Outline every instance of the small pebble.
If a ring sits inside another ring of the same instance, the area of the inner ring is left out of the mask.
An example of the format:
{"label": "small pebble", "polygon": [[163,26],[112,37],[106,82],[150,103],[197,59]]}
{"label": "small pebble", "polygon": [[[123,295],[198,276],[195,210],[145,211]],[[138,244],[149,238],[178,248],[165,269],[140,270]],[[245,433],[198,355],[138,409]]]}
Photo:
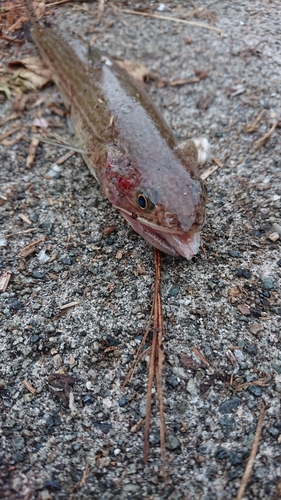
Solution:
{"label": "small pebble", "polygon": [[15,311],[19,311],[22,307],[22,302],[17,299],[13,299],[10,304],[10,308],[14,310]]}
{"label": "small pebble", "polygon": [[215,458],[219,460],[222,460],[228,457],[228,453],[226,449],[220,446],[216,449],[215,454]]}
{"label": "small pebble", "polygon": [[7,246],[7,239],[3,237],[0,237],[0,247],[4,247]]}
{"label": "small pebble", "polygon": [[126,396],[122,396],[118,401],[118,405],[121,407],[125,407],[127,404],[127,398]]}
{"label": "small pebble", "polygon": [[266,290],[270,290],[274,288],[274,278],[271,276],[266,276],[266,275],[261,277],[262,285],[263,289]]}
{"label": "small pebble", "polygon": [[174,286],[171,288],[170,289],[168,293],[168,296],[172,296],[170,297],[178,295],[179,291],[180,291],[180,287],[176,286]]}
{"label": "small pebble", "polygon": [[111,428],[112,424],[110,423],[104,422],[106,423],[100,422],[93,422],[94,427],[95,427],[101,430],[104,434],[108,434]]}
{"label": "small pebble", "polygon": [[56,354],[52,359],[53,364],[55,368],[59,368],[61,366],[62,362],[62,358],[60,354]]}
{"label": "small pebble", "polygon": [[187,391],[192,395],[196,395],[198,393],[197,388],[195,382],[195,380],[193,379],[189,379],[188,383],[187,384]]}
{"label": "small pebble", "polygon": [[68,266],[72,265],[72,259],[70,257],[66,256],[64,258],[63,256],[60,260],[61,263]]}
{"label": "small pebble", "polygon": [[277,223],[273,223],[272,226],[273,231],[279,235],[277,236],[281,236],[281,225]]}
{"label": "small pebble", "polygon": [[242,463],[243,461],[242,457],[235,451],[230,451],[229,458],[232,465],[236,466]]}
{"label": "small pebble", "polygon": [[166,445],[165,443],[166,448],[170,450],[174,450],[178,448],[180,448],[181,444],[179,440],[176,436],[172,435],[169,435],[167,438]]}
{"label": "small pebble", "polygon": [[236,397],[232,397],[234,398],[231,398],[222,402],[219,408],[220,413],[223,414],[231,413],[232,411],[237,409],[241,403],[241,402],[240,398]]}
{"label": "small pebble", "polygon": [[43,279],[45,275],[45,274],[39,271],[33,271],[32,274],[33,277],[37,279]]}
{"label": "small pebble", "polygon": [[260,397],[262,394],[262,387],[257,386],[253,385],[253,386],[248,387],[248,391],[252,394],[257,397]]}
{"label": "small pebble", "polygon": [[279,240],[280,236],[277,232],[272,232],[274,233],[271,233],[268,237],[269,240],[273,242],[275,242]]}
{"label": "small pebble", "polygon": [[238,258],[240,256],[239,252],[234,250],[231,250],[228,252],[230,256],[234,258]]}

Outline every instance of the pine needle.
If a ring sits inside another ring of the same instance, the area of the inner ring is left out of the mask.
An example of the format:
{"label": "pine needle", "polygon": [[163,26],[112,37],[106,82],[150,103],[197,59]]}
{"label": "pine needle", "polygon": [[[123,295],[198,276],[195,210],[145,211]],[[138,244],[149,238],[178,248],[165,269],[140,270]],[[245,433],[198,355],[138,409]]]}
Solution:
{"label": "pine needle", "polygon": [[255,435],[251,452],[241,482],[237,495],[236,500],[242,500],[246,487],[251,475],[256,454],[257,454],[259,442],[261,434],[265,410],[264,406],[262,404],[260,411],[259,419],[258,422]]}

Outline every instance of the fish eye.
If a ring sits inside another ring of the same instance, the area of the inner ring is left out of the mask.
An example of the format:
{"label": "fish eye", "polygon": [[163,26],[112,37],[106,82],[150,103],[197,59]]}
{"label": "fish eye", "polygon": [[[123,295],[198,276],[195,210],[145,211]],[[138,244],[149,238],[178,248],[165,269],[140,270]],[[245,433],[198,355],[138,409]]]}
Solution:
{"label": "fish eye", "polygon": [[145,210],[147,208],[148,204],[147,199],[143,194],[139,194],[138,197],[138,204],[139,208],[142,208],[140,209]]}
{"label": "fish eye", "polygon": [[143,191],[139,191],[137,195],[137,203],[139,208],[143,211],[149,213],[153,210],[155,206],[154,204]]}

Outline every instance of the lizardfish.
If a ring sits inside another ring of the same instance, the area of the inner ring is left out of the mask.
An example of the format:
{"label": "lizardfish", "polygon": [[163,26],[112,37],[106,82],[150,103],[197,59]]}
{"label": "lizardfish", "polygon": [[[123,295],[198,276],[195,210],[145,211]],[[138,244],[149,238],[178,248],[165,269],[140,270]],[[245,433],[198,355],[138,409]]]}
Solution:
{"label": "lizardfish", "polygon": [[184,147],[179,147],[173,134],[147,93],[122,69],[109,57],[96,48],[86,46],[80,40],[68,35],[62,35],[57,29],[42,24],[35,16],[31,0],[26,0],[27,9],[31,25],[31,34],[61,94],[64,104],[69,111],[76,135],[83,147],[85,162],[100,184],[104,194],[118,211],[143,238],[159,250],[174,256],[182,256],[189,259],[198,252],[200,245],[200,231],[204,223],[206,195],[203,183],[200,178],[198,167],[198,149],[193,141],[187,142]]}

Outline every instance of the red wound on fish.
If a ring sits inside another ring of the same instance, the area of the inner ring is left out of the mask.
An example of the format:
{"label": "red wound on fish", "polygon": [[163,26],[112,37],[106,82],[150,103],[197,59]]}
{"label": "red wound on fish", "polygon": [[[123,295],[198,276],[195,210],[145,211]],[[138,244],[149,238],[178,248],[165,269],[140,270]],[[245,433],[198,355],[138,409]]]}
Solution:
{"label": "red wound on fish", "polygon": [[126,178],[120,177],[118,180],[118,186],[123,189],[126,190],[130,188],[133,183],[134,182]]}

